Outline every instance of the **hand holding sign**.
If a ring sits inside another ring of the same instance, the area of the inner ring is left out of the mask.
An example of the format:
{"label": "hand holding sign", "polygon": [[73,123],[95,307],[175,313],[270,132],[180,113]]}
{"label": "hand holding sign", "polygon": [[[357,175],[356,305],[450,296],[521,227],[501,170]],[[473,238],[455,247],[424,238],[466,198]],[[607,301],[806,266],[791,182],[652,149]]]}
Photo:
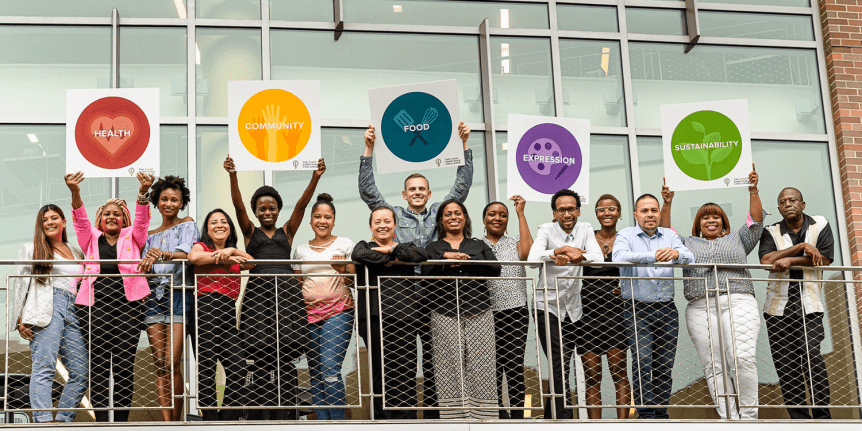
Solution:
{"label": "hand holding sign", "polygon": [[669,204],[673,202],[672,201],[674,197],[675,192],[671,191],[669,187],[666,184],[666,180],[664,176],[663,179],[663,184],[661,192],[661,195],[665,204]]}
{"label": "hand holding sign", "polygon": [[749,193],[758,193],[757,185],[759,180],[759,177],[755,170],[754,162],[752,165],[752,170],[749,174],[748,178],[749,182]]}

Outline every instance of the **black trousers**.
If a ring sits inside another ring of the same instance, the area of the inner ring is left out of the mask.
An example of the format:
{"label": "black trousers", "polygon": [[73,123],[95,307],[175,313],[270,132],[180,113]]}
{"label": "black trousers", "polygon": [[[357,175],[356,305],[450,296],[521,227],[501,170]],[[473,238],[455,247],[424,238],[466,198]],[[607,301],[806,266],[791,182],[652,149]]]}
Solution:
{"label": "black trousers", "polygon": [[498,398],[503,406],[503,381],[506,380],[511,411],[500,410],[500,419],[523,419],[524,415],[523,411],[525,390],[524,375],[524,361],[527,333],[529,322],[529,311],[527,306],[493,312],[495,332],[495,338],[497,365],[497,378]]}
{"label": "black trousers", "polygon": [[[415,329],[418,322],[414,319],[394,319],[386,318],[382,321],[383,333],[381,334],[381,320],[379,315],[371,315],[369,321],[365,316],[361,316],[359,322],[359,333],[372,357],[372,385],[374,394],[383,394],[383,378],[385,374],[386,385],[385,392],[387,406],[398,407],[417,407],[416,386],[417,354]],[[383,398],[375,398],[373,405],[375,419],[415,419],[417,415],[415,410],[383,410]],[[384,352],[380,352],[382,340]],[[371,328],[367,329],[370,322]]]}
{"label": "black trousers", "polygon": [[[109,407],[110,380],[112,373],[114,379],[113,404],[115,408],[131,408],[134,389],[134,366],[139,338],[143,328],[144,316],[144,306],[142,301],[130,301],[126,298],[122,278],[118,277],[96,278],[94,285],[94,305],[89,307],[79,307],[78,311],[83,335],[88,345],[90,364],[90,397],[93,407],[102,408]],[[129,410],[114,410],[114,422],[127,422],[129,415]],[[109,418],[109,411],[96,411],[97,422],[107,422]]]}
{"label": "black trousers", "polygon": [[240,336],[236,326],[236,304],[234,299],[220,293],[210,293],[196,297],[198,310],[197,321],[199,358],[198,359],[199,396],[198,403],[201,408],[211,408],[204,410],[204,419],[234,420],[239,417],[240,410],[224,409],[217,414],[213,408],[217,407],[216,396],[216,363],[220,361],[224,369],[226,382],[222,407],[235,407],[242,404],[242,393],[246,375],[246,367],[243,355]]}
{"label": "black trousers", "polygon": [[[778,375],[783,397],[786,405],[805,406],[801,408],[786,408],[792,419],[830,419],[831,415],[828,408],[811,408],[810,414],[806,398],[809,394],[814,405],[830,405],[830,390],[825,362],[821,354],[821,343],[824,339],[823,313],[814,313],[803,315],[799,312],[780,316],[764,314],[773,361]],[[811,393],[806,395],[806,383]]]}
{"label": "black trousers", "polygon": [[[565,398],[569,396],[568,377],[571,372],[571,362],[576,352],[576,324],[568,317],[561,322],[555,314],[549,312],[547,321],[543,310],[537,310],[537,322],[541,347],[553,365],[552,373],[554,389],[557,394],[564,394]],[[557,419],[573,419],[572,410],[565,409],[564,398],[560,397],[555,399]],[[544,418],[552,419],[551,402],[545,402]],[[546,331],[550,332],[550,340],[547,339]]]}

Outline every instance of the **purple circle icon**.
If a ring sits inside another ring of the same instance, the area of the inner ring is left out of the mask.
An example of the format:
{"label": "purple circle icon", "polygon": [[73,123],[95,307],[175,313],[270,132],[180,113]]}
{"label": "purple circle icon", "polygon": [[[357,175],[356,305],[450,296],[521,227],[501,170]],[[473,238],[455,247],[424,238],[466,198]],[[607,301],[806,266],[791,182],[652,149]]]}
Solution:
{"label": "purple circle icon", "polygon": [[541,193],[552,194],[562,189],[568,189],[575,183],[579,176],[582,168],[582,154],[579,144],[573,135],[561,125],[545,123],[533,126],[522,137],[518,144],[516,151],[516,165],[521,176],[528,186]]}

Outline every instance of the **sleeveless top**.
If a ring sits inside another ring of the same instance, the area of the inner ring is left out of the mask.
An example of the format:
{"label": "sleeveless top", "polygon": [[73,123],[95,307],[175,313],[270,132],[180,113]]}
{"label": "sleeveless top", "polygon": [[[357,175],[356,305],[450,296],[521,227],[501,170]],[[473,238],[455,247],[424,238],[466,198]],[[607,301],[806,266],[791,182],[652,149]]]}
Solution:
{"label": "sleeveless top", "polygon": [[[258,260],[281,259],[291,259],[291,245],[283,227],[278,227],[272,238],[268,237],[260,228],[255,228],[252,237],[246,247],[246,252]],[[253,274],[258,273],[264,274],[271,273],[294,273],[290,264],[259,264],[249,271]]]}

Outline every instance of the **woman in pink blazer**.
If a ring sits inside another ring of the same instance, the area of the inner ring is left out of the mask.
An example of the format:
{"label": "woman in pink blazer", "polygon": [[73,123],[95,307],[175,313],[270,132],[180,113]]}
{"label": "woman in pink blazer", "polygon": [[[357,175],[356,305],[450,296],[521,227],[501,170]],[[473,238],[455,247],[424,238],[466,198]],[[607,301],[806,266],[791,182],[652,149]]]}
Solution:
{"label": "woman in pink blazer", "polygon": [[[137,263],[97,263],[101,260],[116,260],[139,259],[147,237],[150,215],[146,193],[154,181],[152,176],[140,173],[136,176],[140,183],[134,222],[132,222],[124,200],[111,199],[97,210],[94,222],[95,227],[90,225],[80,194],[80,184],[84,179],[83,173],[65,175],[65,181],[72,194],[72,211],[77,240],[88,261],[84,273],[94,275],[83,278],[75,303],[81,305],[79,319],[90,350],[90,399],[95,409],[109,407],[109,384],[112,371],[114,378],[114,408],[127,408],[131,406],[133,392],[134,364],[139,336],[143,326],[144,309],[142,300],[151,293],[145,277],[105,277],[105,275],[142,274]],[[115,410],[114,417],[115,422],[128,421],[129,410]],[[109,411],[96,410],[97,422],[107,422]]]}

